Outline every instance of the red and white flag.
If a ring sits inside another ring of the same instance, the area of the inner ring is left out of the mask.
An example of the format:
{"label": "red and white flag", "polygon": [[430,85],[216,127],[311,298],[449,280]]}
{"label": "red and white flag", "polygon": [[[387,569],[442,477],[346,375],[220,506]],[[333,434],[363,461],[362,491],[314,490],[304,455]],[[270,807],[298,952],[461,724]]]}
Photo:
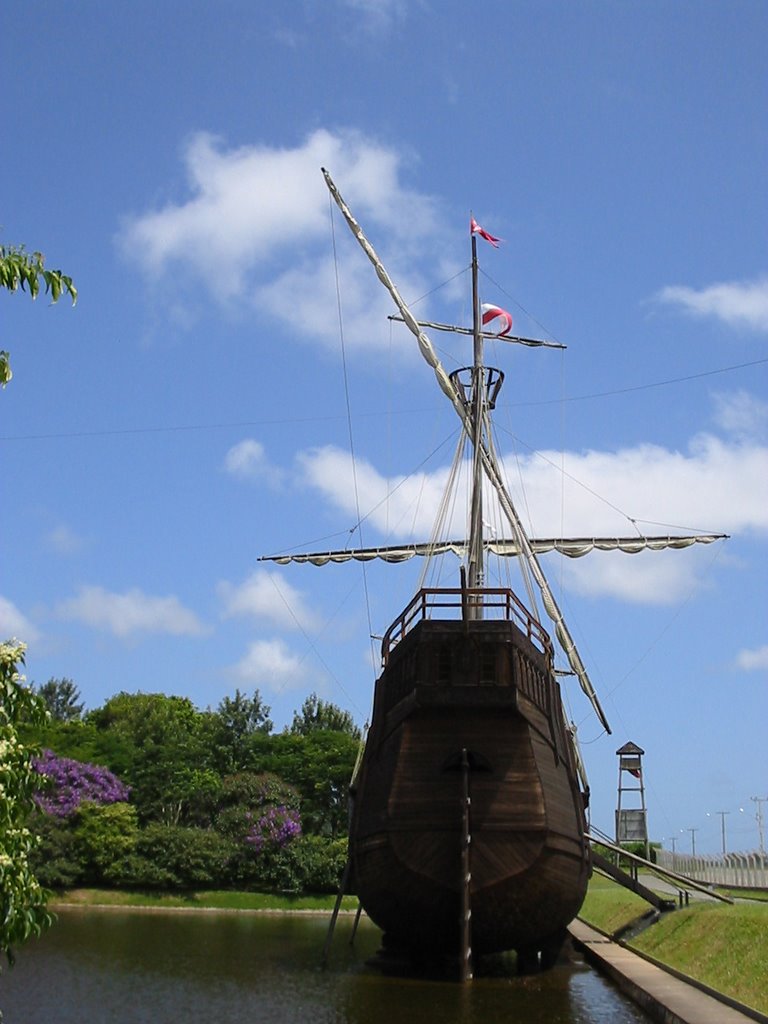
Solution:
{"label": "red and white flag", "polygon": [[498,248],[498,243],[502,240],[494,236],[493,236],[480,226],[475,219],[471,216],[470,227],[470,233],[479,235],[495,247]]}
{"label": "red and white flag", "polygon": [[499,337],[503,337],[508,334],[512,327],[513,323],[512,316],[505,310],[497,306],[490,304],[483,304],[481,308],[482,316],[482,323],[483,327],[498,320],[498,329],[491,328],[489,333],[494,333]]}

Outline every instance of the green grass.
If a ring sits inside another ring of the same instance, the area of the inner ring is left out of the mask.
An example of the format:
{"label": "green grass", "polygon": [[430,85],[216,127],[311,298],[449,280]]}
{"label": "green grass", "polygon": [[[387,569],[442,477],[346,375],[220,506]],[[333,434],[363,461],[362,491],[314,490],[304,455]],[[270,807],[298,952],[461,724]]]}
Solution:
{"label": "green grass", "polygon": [[[336,897],[332,895],[308,896],[297,896],[221,890],[175,894],[152,893],[97,889],[76,889],[57,894],[51,905],[54,910],[57,904],[74,904],[84,906],[121,906],[130,907],[206,909],[265,911],[332,911]],[[355,910],[357,906],[356,896],[344,896],[341,909]]]}
{"label": "green grass", "polygon": [[665,916],[658,924],[644,932],[631,942],[631,946],[762,1012],[768,1011],[768,906],[736,904],[732,906],[701,903]]}
{"label": "green grass", "polygon": [[611,880],[596,874],[591,879],[585,901],[579,916],[591,925],[611,935],[625,925],[642,915],[649,909],[649,905],[640,897]]}
{"label": "green grass", "polygon": [[720,893],[736,899],[748,899],[763,902],[768,902],[768,889],[751,890],[745,889],[732,889],[717,887],[716,891]]}
{"label": "green grass", "polygon": [[[630,942],[630,946],[737,1000],[763,1012],[768,1012],[768,905],[760,903],[726,905],[695,901],[690,907],[664,915],[660,921],[643,932]],[[596,875],[592,880],[580,916],[591,925],[611,934],[645,912],[649,904],[612,881]]]}

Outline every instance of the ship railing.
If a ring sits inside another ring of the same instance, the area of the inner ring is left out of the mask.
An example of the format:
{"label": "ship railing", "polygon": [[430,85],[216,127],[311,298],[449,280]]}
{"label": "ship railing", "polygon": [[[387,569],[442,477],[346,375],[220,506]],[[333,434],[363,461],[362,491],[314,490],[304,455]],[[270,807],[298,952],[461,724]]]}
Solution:
{"label": "ship railing", "polygon": [[505,588],[422,588],[394,621],[384,635],[382,641],[382,660],[385,665],[393,648],[421,621],[436,618],[448,620],[496,620],[513,622],[542,653],[551,654],[552,648],[550,638],[539,622],[532,616],[512,590]]}

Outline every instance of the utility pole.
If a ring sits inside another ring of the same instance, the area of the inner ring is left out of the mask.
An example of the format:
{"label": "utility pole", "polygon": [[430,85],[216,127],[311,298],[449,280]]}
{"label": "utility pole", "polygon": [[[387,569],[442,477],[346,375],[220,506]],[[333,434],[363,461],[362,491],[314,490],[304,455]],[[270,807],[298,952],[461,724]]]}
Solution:
{"label": "utility pole", "polygon": [[749,798],[757,805],[756,816],[759,838],[759,848],[761,857],[765,857],[764,826],[764,818],[762,805],[768,801],[768,797],[753,797]]}
{"label": "utility pole", "polygon": [[690,832],[691,836],[691,851],[693,856],[697,855],[696,854],[695,839],[695,833],[700,830],[697,828],[690,827],[684,830]]}
{"label": "utility pole", "polygon": [[676,836],[662,838],[662,843],[669,841],[671,845],[672,859],[672,869],[675,870],[676,850],[676,844],[678,840]]}
{"label": "utility pole", "polygon": [[722,848],[722,854],[724,858],[727,854],[726,841],[726,835],[725,816],[731,812],[728,811],[718,811],[716,812],[721,818],[721,826]]}

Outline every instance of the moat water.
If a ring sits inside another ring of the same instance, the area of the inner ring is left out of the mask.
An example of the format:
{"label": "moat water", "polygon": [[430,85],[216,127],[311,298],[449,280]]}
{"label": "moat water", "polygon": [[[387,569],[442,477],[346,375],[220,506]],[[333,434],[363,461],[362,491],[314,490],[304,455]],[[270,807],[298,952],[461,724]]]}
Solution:
{"label": "moat water", "polygon": [[379,947],[380,932],[364,918],[351,946],[352,919],[339,919],[327,969],[321,969],[320,960],[328,924],[327,916],[231,914],[214,912],[152,913],[124,910],[60,910],[58,923],[41,938],[19,949],[16,966],[0,974],[0,1003],[6,1024],[164,1024],[194,1022],[209,1024],[403,1024],[611,1024],[636,1024],[650,1020],[611,984],[578,958],[541,975],[517,978],[512,959],[497,958],[484,976],[469,984],[382,975],[366,963]]}

